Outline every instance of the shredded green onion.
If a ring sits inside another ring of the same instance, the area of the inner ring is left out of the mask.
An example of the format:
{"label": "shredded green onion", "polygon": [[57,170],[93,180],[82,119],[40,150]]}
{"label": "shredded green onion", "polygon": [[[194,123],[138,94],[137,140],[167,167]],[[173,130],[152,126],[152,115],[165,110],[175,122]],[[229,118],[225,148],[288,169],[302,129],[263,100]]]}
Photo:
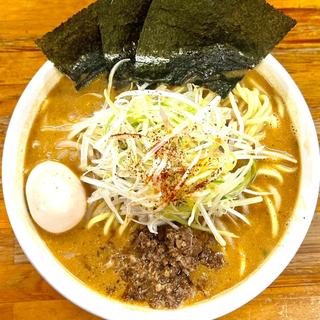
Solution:
{"label": "shredded green onion", "polygon": [[[89,223],[89,227],[103,220],[107,220],[104,231],[108,231],[115,218],[121,225],[122,233],[131,221],[147,226],[151,232],[156,233],[158,227],[165,224],[190,226],[195,229],[211,232],[220,245],[226,246],[225,238],[238,236],[225,230],[218,230],[217,223],[222,216],[226,215],[249,224],[249,220],[240,208],[264,201],[262,196],[270,193],[250,190],[250,185],[257,175],[256,164],[260,159],[274,159],[296,163],[295,159],[289,154],[267,149],[260,143],[265,135],[265,124],[276,125],[271,104],[268,97],[255,90],[250,90],[238,84],[227,100],[223,101],[211,91],[192,85],[171,89],[163,85],[153,90],[147,89],[147,85],[121,93],[113,101],[110,95],[115,68],[111,73],[110,82],[105,93],[105,102],[101,110],[73,125],[69,138],[79,144],[81,168],[84,172],[81,180],[96,189],[89,199],[89,203],[104,202],[106,209],[100,216],[94,216]],[[276,214],[272,208],[273,233],[277,232]],[[271,176],[279,177],[274,171],[270,171]],[[239,107],[240,99],[246,107]],[[272,202],[267,202],[269,210]]]}

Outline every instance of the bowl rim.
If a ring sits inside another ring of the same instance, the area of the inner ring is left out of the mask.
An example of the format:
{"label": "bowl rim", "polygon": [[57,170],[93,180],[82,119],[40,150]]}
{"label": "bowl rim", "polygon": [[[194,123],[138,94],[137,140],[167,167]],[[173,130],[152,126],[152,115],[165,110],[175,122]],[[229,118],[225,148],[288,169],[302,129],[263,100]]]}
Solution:
{"label": "bowl rim", "polygon": [[[227,314],[237,309],[251,300],[259,294],[275,280],[290,262],[299,248],[309,228],[316,207],[318,195],[320,178],[320,166],[319,147],[316,130],[308,107],[299,89],[288,73],[274,57],[270,55],[262,62],[272,68],[276,75],[289,87],[291,98],[295,100],[303,119],[300,120],[308,131],[309,146],[311,146],[308,156],[312,176],[306,171],[310,176],[308,188],[303,195],[309,199],[304,203],[305,213],[301,215],[300,220],[295,224],[294,231],[298,232],[295,237],[290,237],[290,243],[284,241],[289,233],[285,233],[278,245],[262,265],[237,285],[206,301],[174,310],[153,310],[148,308],[131,305],[103,296],[89,288],[65,269],[51,253],[34,229],[31,222],[21,218],[19,212],[27,210],[23,192],[17,193],[16,185],[23,185],[17,169],[19,162],[18,157],[19,153],[24,152],[21,142],[22,128],[27,119],[23,119],[23,113],[28,104],[39,98],[39,93],[45,84],[43,80],[48,80],[54,72],[57,77],[61,77],[51,62],[46,62],[35,75],[24,91],[15,108],[8,129],[4,145],[2,164],[3,192],[8,216],[17,240],[30,261],[40,274],[50,285],[70,301],[87,311],[105,319],[113,320],[121,318],[129,318],[133,320],[151,319],[156,320],[184,320],[193,319],[210,320]],[[302,188],[299,192],[299,198],[301,195]]]}

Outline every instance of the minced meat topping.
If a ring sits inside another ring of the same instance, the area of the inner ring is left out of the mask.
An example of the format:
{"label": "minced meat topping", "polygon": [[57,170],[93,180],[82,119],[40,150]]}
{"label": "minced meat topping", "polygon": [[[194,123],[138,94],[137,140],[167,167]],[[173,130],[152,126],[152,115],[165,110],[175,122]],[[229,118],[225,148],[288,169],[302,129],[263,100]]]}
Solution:
{"label": "minced meat topping", "polygon": [[159,233],[155,235],[149,232],[147,228],[138,231],[133,234],[133,244],[122,257],[121,261],[118,266],[121,277],[126,283],[126,288],[123,295],[124,300],[132,300],[146,302],[153,308],[176,308],[185,300],[192,297],[195,293],[195,285],[191,282],[190,274],[201,264],[211,268],[220,269],[224,263],[224,258],[222,253],[213,251],[209,246],[210,240],[200,238],[192,229],[183,227],[176,230],[168,226],[159,227]]}

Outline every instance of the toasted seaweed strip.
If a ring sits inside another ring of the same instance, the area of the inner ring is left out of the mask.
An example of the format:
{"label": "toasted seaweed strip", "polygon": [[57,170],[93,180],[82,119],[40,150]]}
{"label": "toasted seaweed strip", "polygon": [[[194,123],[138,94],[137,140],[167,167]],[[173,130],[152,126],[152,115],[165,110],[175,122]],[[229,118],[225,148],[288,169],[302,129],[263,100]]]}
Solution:
{"label": "toasted seaweed strip", "polygon": [[106,60],[107,68],[111,69],[115,63],[124,58],[134,58],[136,50],[136,46],[138,42],[141,30],[151,2],[151,0],[101,0],[99,4],[98,16],[103,48],[104,56]]}
{"label": "toasted seaweed strip", "polygon": [[[198,83],[204,85],[215,88],[216,92],[224,96],[230,91],[241,77],[227,78],[242,65],[245,59],[249,62],[245,69],[254,68],[290,30],[295,24],[294,20],[275,9],[263,0],[164,0],[153,0],[140,36],[136,57],[136,72],[135,79],[143,80],[149,73],[148,80],[155,83],[164,78],[168,82],[177,83],[181,80],[197,78]],[[211,67],[213,71],[221,74],[200,79],[202,72],[196,70],[209,58],[207,65]],[[218,55],[214,58],[210,58],[206,49],[199,48],[212,47],[209,51],[213,48],[212,54]],[[224,62],[221,71],[218,65],[221,61],[230,63],[229,68]],[[229,55],[227,48],[233,51]],[[196,57],[199,53],[198,64]],[[229,62],[232,56],[232,63]]]}
{"label": "toasted seaweed strip", "polygon": [[36,43],[48,58],[49,60],[53,62],[58,69],[76,82],[76,88],[79,89],[88,83],[107,68],[103,53],[99,28],[97,18],[97,8],[99,3],[94,3],[87,8],[82,10],[55,29],[36,41]]}
{"label": "toasted seaweed strip", "polygon": [[204,86],[216,92],[225,97],[242,78],[248,69],[252,68],[255,64],[255,58],[251,56],[242,54],[236,49],[228,45],[214,44],[216,45],[201,48],[197,50],[189,51],[172,57],[168,63],[159,64],[155,64],[151,71],[148,64],[145,64],[140,67],[140,72],[136,79],[147,82],[151,82],[155,79],[159,82],[167,83],[177,85],[190,82]]}

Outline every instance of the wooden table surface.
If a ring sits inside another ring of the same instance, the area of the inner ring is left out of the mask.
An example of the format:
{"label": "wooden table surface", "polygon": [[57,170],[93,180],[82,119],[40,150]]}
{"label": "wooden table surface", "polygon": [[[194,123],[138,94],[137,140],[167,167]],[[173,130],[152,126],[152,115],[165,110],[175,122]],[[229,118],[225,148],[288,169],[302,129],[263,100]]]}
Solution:
{"label": "wooden table surface", "polygon": [[[25,87],[34,74],[46,60],[34,43],[35,38],[50,30],[71,15],[92,1],[88,0],[79,1],[75,0],[62,1],[58,0],[0,0],[0,151],[1,155],[7,126],[16,103]],[[0,318],[5,320],[52,319],[97,319],[66,300],[46,283],[27,260],[14,237],[4,206],[2,188],[0,188]],[[283,319],[290,320],[320,320],[320,216],[318,203],[316,215],[307,236],[296,257],[277,280],[257,298],[235,312],[222,318],[226,320],[244,320],[248,319],[271,320]],[[283,10],[298,21],[298,25],[280,45],[272,52],[287,69],[301,89],[308,103],[320,136],[320,0],[269,0],[270,3]]]}

